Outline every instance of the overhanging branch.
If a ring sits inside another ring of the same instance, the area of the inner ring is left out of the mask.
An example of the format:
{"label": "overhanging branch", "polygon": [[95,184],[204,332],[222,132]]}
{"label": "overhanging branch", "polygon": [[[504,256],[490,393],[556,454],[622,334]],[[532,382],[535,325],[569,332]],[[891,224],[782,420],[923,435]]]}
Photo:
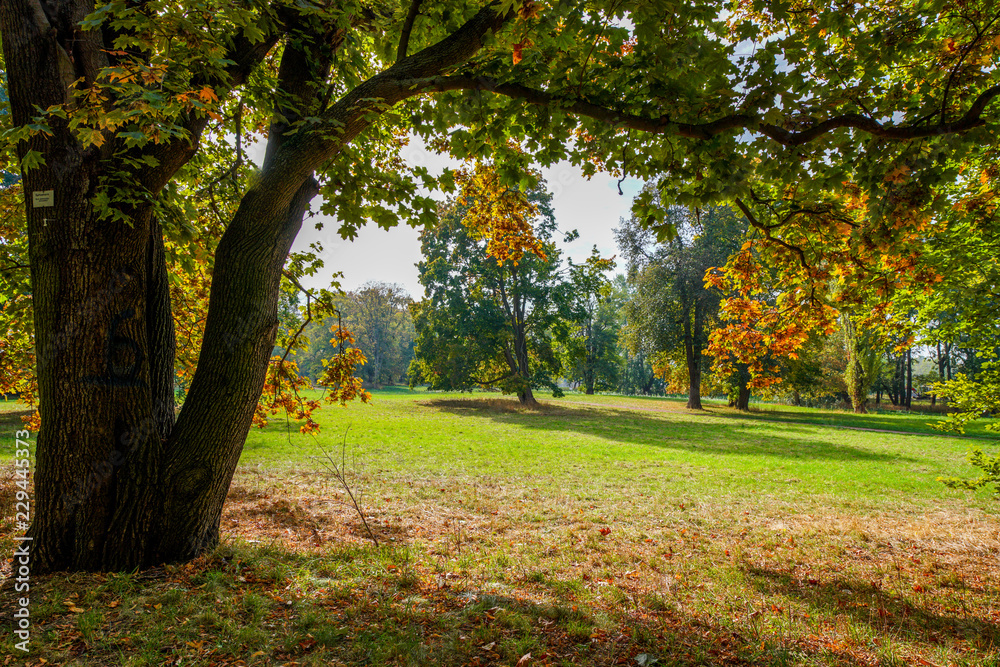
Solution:
{"label": "overhanging branch", "polygon": [[764,135],[782,145],[791,147],[806,144],[837,129],[856,129],[877,137],[900,141],[964,132],[985,125],[982,115],[987,105],[1000,94],[1000,85],[988,88],[979,95],[960,119],[950,123],[942,122],[932,126],[922,125],[889,126],[859,114],[844,114],[827,119],[801,131],[790,131],[776,125],[765,123],[755,114],[730,114],[710,122],[697,124],[673,122],[668,115],[656,117],[641,116],[592,103],[582,99],[568,99],[556,94],[515,83],[501,83],[489,77],[461,75],[396,80],[393,84],[411,93],[474,90],[489,92],[524,101],[530,104],[559,107],[569,112],[618,126],[658,134],[664,134],[706,140],[733,130],[746,130]]}

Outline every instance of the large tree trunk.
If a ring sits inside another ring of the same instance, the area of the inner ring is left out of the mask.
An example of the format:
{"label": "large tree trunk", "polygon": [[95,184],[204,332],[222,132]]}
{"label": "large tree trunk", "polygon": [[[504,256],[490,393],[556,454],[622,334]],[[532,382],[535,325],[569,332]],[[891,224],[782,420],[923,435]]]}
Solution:
{"label": "large tree trunk", "polygon": [[751,388],[746,384],[742,384],[739,389],[737,398],[736,407],[738,410],[745,411],[749,410],[749,401],[751,394]]}
{"label": "large tree trunk", "polygon": [[[173,427],[173,335],[159,227],[151,223],[150,210],[135,211],[131,226],[100,221],[74,193],[83,200],[88,187],[76,177],[52,184],[57,193],[58,218],[50,224],[30,220],[32,277],[38,361],[39,406],[43,427],[38,435],[35,484],[36,511],[29,535],[34,539],[36,568],[43,570],[130,566],[127,553],[145,548],[136,522],[153,516],[163,440]],[[26,179],[26,187],[35,189],[36,179]]]}
{"label": "large tree trunk", "polygon": [[[177,424],[167,444],[169,454],[162,482],[162,520],[157,543],[150,555],[153,562],[191,558],[218,541],[222,508],[258,401],[278,329],[277,308],[282,266],[299,229],[309,202],[318,190],[316,182],[311,179],[301,185],[276,225],[271,211],[241,207],[218,249],[208,319],[198,367]],[[220,396],[220,386],[229,390]],[[232,328],[237,321],[243,328]]]}
{"label": "large tree trunk", "polygon": [[539,405],[534,397],[532,389],[530,387],[526,387],[517,393],[519,401],[522,405],[532,407]]}
{"label": "large tree trunk", "polygon": [[[131,554],[146,547],[135,517],[154,515],[162,442],[173,427],[173,332],[162,239],[149,205],[120,208],[128,223],[103,218],[90,201],[105,176],[106,156],[93,146],[83,148],[63,120],[51,123],[51,136],[38,135],[16,147],[21,158],[31,149],[44,155],[45,165],[23,172],[34,317],[39,405],[42,426],[36,443],[35,510],[28,536],[32,538],[32,570],[93,569],[134,565]],[[37,109],[69,102],[69,84],[108,61],[95,34],[76,30],[74,25],[94,7],[85,3],[68,4],[49,14],[38,3],[10,1],[0,6],[0,22],[14,125],[27,124]],[[54,206],[34,208],[33,193],[53,191]],[[160,168],[171,168],[169,159]]]}

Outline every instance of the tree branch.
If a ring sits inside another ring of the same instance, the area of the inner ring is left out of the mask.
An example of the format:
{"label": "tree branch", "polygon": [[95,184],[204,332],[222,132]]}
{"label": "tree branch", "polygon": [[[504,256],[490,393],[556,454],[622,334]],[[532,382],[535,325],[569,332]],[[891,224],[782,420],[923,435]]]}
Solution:
{"label": "tree branch", "polygon": [[980,93],[964,115],[955,122],[926,126],[909,125],[897,126],[886,126],[869,117],[852,113],[833,117],[800,131],[793,132],[772,124],[765,123],[755,114],[731,114],[707,123],[695,124],[673,122],[667,114],[659,117],[644,117],[578,99],[567,99],[556,94],[515,83],[501,83],[491,77],[476,77],[465,75],[453,75],[394,81],[395,85],[414,94],[424,92],[442,92],[464,90],[485,91],[524,101],[530,104],[556,106],[578,115],[595,119],[612,125],[654,133],[706,140],[731,130],[747,130],[767,136],[782,145],[791,147],[806,144],[836,129],[848,128],[860,130],[876,137],[900,141],[964,132],[986,124],[981,116],[987,105],[1000,94],[1000,85],[991,87]]}
{"label": "tree branch", "polygon": [[403,60],[406,56],[410,36],[415,20],[419,13],[419,8],[423,0],[411,0],[411,4],[407,15],[401,30],[400,39],[398,46],[396,62]]}
{"label": "tree branch", "polygon": [[795,246],[772,236],[770,228],[759,221],[748,207],[744,204],[740,198],[736,198],[735,203],[744,215],[751,226],[763,232],[763,233],[768,240],[796,253],[804,269],[809,272],[810,267],[807,261],[803,250],[797,246]]}

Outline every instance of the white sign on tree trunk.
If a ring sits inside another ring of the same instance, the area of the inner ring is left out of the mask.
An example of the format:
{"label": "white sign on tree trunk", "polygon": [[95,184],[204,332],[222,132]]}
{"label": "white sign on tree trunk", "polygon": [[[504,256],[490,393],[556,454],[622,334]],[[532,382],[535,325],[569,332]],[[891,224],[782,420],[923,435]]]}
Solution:
{"label": "white sign on tree trunk", "polygon": [[48,207],[54,206],[54,190],[46,190],[44,191],[34,191],[32,194],[33,208]]}

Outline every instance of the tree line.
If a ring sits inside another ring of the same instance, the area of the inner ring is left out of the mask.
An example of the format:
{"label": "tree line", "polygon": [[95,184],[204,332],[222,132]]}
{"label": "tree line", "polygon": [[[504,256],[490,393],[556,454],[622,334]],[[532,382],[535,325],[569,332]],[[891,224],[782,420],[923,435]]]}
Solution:
{"label": "tree line", "polygon": [[[431,389],[462,390],[480,387],[517,395],[523,404],[534,403],[534,390],[547,389],[557,396],[566,388],[633,394],[687,393],[687,408],[702,409],[701,393],[728,397],[731,406],[747,410],[751,395],[809,406],[846,406],[859,413],[884,404],[908,409],[917,395],[935,405],[956,377],[979,380],[998,359],[998,348],[975,343],[970,331],[984,341],[994,340],[991,328],[978,328],[962,314],[962,302],[947,304],[938,294],[934,308],[913,309],[913,294],[905,293],[892,305],[903,318],[873,324],[845,305],[824,329],[814,328],[792,346],[780,340],[780,327],[794,324],[798,315],[789,308],[770,340],[753,338],[739,309],[759,305],[739,301],[741,285],[726,281],[760,235],[739,206],[666,207],[671,233],[659,234],[636,218],[621,219],[614,233],[626,272],[609,277],[617,263],[594,250],[585,263],[564,262],[556,242],[558,233],[543,180],[527,191],[503,190],[503,197],[521,196],[530,214],[518,220],[537,243],[520,254],[517,262],[503,260],[469,219],[477,215],[478,200],[463,195],[440,204],[438,222],[423,231],[420,276],[427,297],[413,304],[415,339],[409,384],[427,383]],[[776,303],[789,288],[773,278],[765,298]],[[781,268],[760,263],[767,257],[758,252],[755,279]],[[758,383],[740,355],[756,354]],[[478,191],[477,198],[499,198],[497,191]]]}

